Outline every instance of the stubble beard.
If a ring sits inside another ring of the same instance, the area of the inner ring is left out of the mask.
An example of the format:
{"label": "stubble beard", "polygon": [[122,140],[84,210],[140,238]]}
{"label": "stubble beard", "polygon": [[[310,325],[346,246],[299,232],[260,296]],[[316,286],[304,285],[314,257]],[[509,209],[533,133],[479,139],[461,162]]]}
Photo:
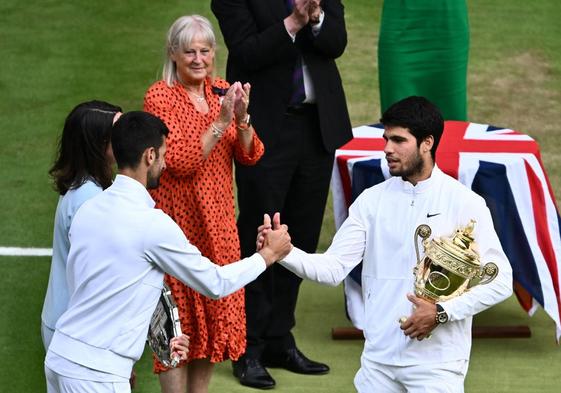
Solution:
{"label": "stubble beard", "polygon": [[147,177],[147,183],[146,188],[149,190],[158,188],[161,175],[161,170],[158,174],[154,175],[152,173],[148,172]]}
{"label": "stubble beard", "polygon": [[412,159],[408,168],[397,170],[392,171],[391,168],[389,172],[393,176],[399,176],[403,178],[401,179],[407,180],[418,175],[422,173],[425,165],[421,155],[417,151],[417,154]]}

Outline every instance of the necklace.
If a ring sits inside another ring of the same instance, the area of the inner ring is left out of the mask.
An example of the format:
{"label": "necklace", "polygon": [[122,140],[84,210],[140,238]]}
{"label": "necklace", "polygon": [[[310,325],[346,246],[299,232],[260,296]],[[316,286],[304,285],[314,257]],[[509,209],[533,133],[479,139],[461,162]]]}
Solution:
{"label": "necklace", "polygon": [[204,94],[200,95],[191,90],[187,88],[187,84],[183,82],[179,76],[178,74],[179,83],[180,82],[181,83],[186,91],[194,96],[196,103],[201,103],[205,100],[204,89],[204,85],[203,88],[203,93]]}
{"label": "necklace", "polygon": [[204,94],[202,95],[200,95],[190,90],[186,89],[188,93],[192,94],[194,96],[197,103],[201,103],[205,98]]}

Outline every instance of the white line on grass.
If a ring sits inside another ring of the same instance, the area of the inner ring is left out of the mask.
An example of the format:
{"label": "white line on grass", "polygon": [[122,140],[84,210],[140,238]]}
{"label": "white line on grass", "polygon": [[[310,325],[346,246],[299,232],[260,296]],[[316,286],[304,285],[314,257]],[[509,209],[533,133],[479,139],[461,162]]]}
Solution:
{"label": "white line on grass", "polygon": [[29,248],[7,247],[0,247],[0,256],[52,256],[52,248]]}

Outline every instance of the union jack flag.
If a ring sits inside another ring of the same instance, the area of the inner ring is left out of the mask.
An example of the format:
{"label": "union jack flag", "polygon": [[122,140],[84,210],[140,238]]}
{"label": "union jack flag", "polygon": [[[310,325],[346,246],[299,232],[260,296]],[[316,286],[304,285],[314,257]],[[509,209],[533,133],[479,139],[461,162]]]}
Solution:
{"label": "union jack flag", "polygon": [[[446,121],[444,132],[437,151],[436,162],[440,169],[454,177],[484,198],[491,212],[496,230],[504,250],[513,268],[514,291],[522,307],[532,316],[539,304],[555,322],[557,342],[561,336],[561,291],[561,221],[552,189],[542,163],[538,145],[531,137],[515,131],[488,125],[456,121]],[[378,124],[353,128],[354,139],[336,151],[336,155],[332,183],[335,224],[337,228],[343,223],[351,203],[364,189],[382,181],[390,176],[384,154],[383,125]],[[360,270],[352,272],[346,282],[347,310],[354,326],[362,328],[361,314],[362,308],[360,293]]]}

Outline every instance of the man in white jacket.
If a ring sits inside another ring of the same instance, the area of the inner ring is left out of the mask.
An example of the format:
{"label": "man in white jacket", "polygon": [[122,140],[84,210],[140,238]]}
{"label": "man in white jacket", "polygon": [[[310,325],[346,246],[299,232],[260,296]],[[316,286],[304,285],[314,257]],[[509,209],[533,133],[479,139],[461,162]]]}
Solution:
{"label": "man in white jacket", "polygon": [[68,309],[60,318],[46,356],[45,365],[48,392],[130,392],[129,378],[133,364],[142,355],[150,320],[161,292],[164,272],[171,274],[206,296],[219,298],[234,292],[253,280],[271,264],[285,255],[290,249],[290,239],[285,228],[275,231],[263,249],[252,256],[226,266],[215,265],[190,244],[179,227],[162,211],[154,208],[154,202],[146,189],[158,187],[158,180],[165,167],[165,139],[168,129],[157,117],[144,112],[131,112],[124,115],[115,123],[112,133],[112,147],[119,171],[114,183],[103,192],[83,204],[75,216],[69,234],[71,245],[67,268],[67,279],[71,296]]}
{"label": "man in white jacket", "polygon": [[[410,97],[394,104],[383,115],[381,121],[384,125],[385,152],[390,173],[393,177],[364,191],[350,207],[348,217],[335,236],[329,249],[324,254],[309,254],[295,248],[279,263],[299,276],[329,285],[338,285],[355,266],[362,261],[362,293],[365,305],[365,344],[361,360],[361,367],[354,379],[358,392],[463,392],[463,385],[468,366],[471,344],[471,327],[473,315],[509,297],[512,292],[512,271],[495,231],[489,210],[482,198],[440,170],[435,164],[435,154],[443,129],[443,120],[438,108],[422,97]],[[476,221],[474,236],[479,248],[481,263],[495,262],[499,269],[498,276],[487,285],[475,286],[465,294],[441,303],[433,304],[412,294],[414,286],[413,269],[416,263],[415,247],[413,242],[415,230],[420,224],[428,224],[432,229],[432,237],[451,236],[458,227],[465,227],[472,218]],[[266,217],[257,246],[266,238],[271,227],[270,219]],[[277,213],[274,218],[273,229],[281,224]],[[400,326],[398,320],[403,316],[409,316]]]}

